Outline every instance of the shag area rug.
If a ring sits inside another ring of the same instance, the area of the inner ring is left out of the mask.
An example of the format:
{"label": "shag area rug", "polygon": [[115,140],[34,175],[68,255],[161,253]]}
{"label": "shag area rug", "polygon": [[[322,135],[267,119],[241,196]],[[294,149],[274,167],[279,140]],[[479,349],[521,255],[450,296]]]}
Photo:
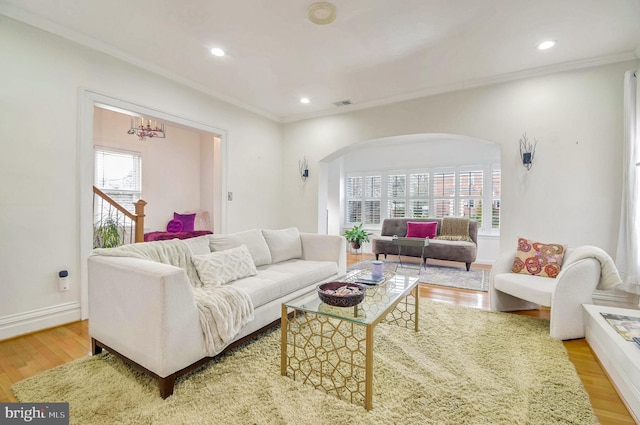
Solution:
{"label": "shag area rug", "polygon": [[330,425],[341,424],[490,424],[494,425],[535,424],[597,424],[589,399],[562,343],[549,337],[548,321],[504,313],[496,313],[423,300],[421,307],[420,332],[381,323],[375,329],[373,407],[370,411],[280,375],[280,334],[277,330],[258,338],[177,381],[174,395],[163,401],[159,396],[156,381],[135,371],[112,355],[104,354],[69,363],[15,384],[13,390],[20,402],[69,402],[71,424],[324,424]]}
{"label": "shag area rug", "polygon": [[[427,263],[426,267],[421,267],[418,262],[412,262],[403,260],[402,264],[409,267],[398,266],[398,262],[386,260],[384,266],[384,271],[396,271],[396,273],[419,277],[420,282],[429,284],[482,291],[488,291],[488,271],[471,269],[467,271],[464,265],[459,266],[437,265]],[[349,271],[356,270],[371,270],[371,260],[365,260],[354,264],[348,268]]]}

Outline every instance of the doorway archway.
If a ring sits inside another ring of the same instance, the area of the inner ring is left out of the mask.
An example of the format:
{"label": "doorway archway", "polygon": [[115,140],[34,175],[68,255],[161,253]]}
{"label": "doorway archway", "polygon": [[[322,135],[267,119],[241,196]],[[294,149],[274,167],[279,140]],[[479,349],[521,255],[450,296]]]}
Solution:
{"label": "doorway archway", "polygon": [[[461,167],[462,166],[479,166],[488,169],[500,169],[501,155],[501,147],[498,143],[465,135],[442,133],[426,133],[420,134],[402,135],[362,141],[343,148],[323,158],[319,163],[318,216],[318,229],[319,233],[341,234],[345,224],[345,179],[348,174],[359,173],[366,174],[374,171],[384,173],[396,170],[417,170]],[[479,249],[489,262],[499,251],[499,231],[487,232],[482,236],[483,242]]]}

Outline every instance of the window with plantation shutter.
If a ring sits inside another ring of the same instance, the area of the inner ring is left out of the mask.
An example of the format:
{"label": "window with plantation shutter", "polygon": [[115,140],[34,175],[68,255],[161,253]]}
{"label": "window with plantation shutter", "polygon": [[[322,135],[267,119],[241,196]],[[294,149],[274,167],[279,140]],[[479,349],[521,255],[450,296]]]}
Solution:
{"label": "window with plantation shutter", "polygon": [[476,170],[470,170],[460,171],[458,177],[459,184],[458,188],[459,200],[459,216],[465,217],[478,222],[479,227],[482,225],[482,205],[483,183],[483,170],[478,169]]}
{"label": "window with plantation shutter", "polygon": [[453,216],[455,213],[455,197],[456,193],[455,182],[455,171],[448,171],[444,172],[433,172],[433,211],[434,216],[439,218],[447,216]]}
{"label": "window with plantation shutter", "polygon": [[501,198],[500,200],[501,192],[501,169],[492,168],[492,203],[491,226],[492,229],[498,229],[500,225],[500,208]]}
{"label": "window with plantation shutter", "polygon": [[358,223],[362,222],[362,207],[363,185],[361,176],[356,176],[352,177],[347,177],[346,182],[346,219],[348,223]]}
{"label": "window with plantation shutter", "polygon": [[430,189],[429,182],[429,173],[417,173],[415,174],[410,174],[409,179],[409,204],[410,206],[409,217],[420,218],[429,218],[429,196],[430,198],[429,189]]}
{"label": "window with plantation shutter", "polygon": [[346,221],[350,224],[357,224],[361,223],[368,224],[380,224],[381,214],[382,175],[371,175],[369,176],[348,176],[346,180]]}
{"label": "window with plantation shutter", "polygon": [[131,213],[135,213],[135,208],[134,203],[138,201],[141,197],[141,158],[140,154],[132,152],[116,151],[101,149],[95,149],[95,172],[94,185],[108,195]]}
{"label": "window with plantation shutter", "polygon": [[387,175],[387,217],[406,217],[406,174],[398,174],[396,175]]}
{"label": "window with plantation shutter", "polygon": [[362,220],[363,224],[379,224],[381,219],[381,211],[382,177],[378,175],[379,176],[365,176],[364,207],[364,216]]}

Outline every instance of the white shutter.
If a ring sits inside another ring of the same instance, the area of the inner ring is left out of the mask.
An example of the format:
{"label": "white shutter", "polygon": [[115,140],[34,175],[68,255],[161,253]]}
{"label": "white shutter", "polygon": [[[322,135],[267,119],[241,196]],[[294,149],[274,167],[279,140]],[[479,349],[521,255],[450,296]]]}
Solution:
{"label": "white shutter", "polygon": [[455,171],[442,171],[433,173],[433,209],[432,213],[437,217],[453,216],[455,213],[455,197],[456,193],[455,188]]}
{"label": "white shutter", "polygon": [[473,170],[459,171],[458,187],[459,203],[459,215],[478,222],[480,228],[482,224],[482,204],[483,182],[483,177],[484,173],[482,169],[477,169]]}
{"label": "white shutter", "polygon": [[406,183],[407,178],[405,174],[389,174],[387,177],[387,217],[393,218],[400,217],[406,217],[406,196],[407,192]]}
{"label": "white shutter", "polygon": [[422,217],[425,218],[429,217],[429,179],[429,173],[417,173],[413,174],[410,174],[409,181],[409,203],[410,207],[408,216],[418,218]]}
{"label": "white shutter", "polygon": [[362,222],[365,224],[379,224],[381,221],[381,212],[380,205],[381,207],[382,184],[382,176],[378,175],[372,176],[365,176],[364,210],[364,216]]}
{"label": "white shutter", "polygon": [[492,204],[491,225],[492,229],[498,229],[500,226],[500,208],[501,200],[500,196],[501,192],[501,169],[492,169]]}
{"label": "white shutter", "polygon": [[346,178],[346,219],[347,223],[360,223],[362,220],[362,212],[363,180],[361,176],[352,176]]}

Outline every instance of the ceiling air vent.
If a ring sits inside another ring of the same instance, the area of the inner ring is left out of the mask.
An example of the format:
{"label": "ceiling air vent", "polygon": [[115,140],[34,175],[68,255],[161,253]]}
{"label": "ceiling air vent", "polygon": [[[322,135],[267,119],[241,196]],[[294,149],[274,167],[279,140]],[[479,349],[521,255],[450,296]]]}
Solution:
{"label": "ceiling air vent", "polygon": [[348,100],[343,100],[335,102],[332,104],[339,107],[344,106],[350,105],[352,104],[351,100],[347,99]]}

